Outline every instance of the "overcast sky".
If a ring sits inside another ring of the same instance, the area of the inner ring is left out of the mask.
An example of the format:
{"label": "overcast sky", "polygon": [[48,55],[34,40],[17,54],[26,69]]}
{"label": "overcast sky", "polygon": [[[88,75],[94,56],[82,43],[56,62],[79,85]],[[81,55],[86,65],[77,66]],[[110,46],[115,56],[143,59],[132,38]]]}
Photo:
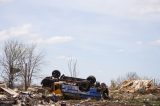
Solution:
{"label": "overcast sky", "polygon": [[36,43],[39,49],[43,51],[45,55],[45,64],[42,68],[42,73],[44,76],[51,75],[52,70],[59,69],[63,73],[69,75],[67,64],[67,60],[71,57],[77,60],[78,64],[77,69],[79,72],[79,77],[85,78],[90,75],[96,76],[97,80],[109,83],[110,80],[124,75],[128,72],[135,72],[141,76],[156,77],[160,76],[160,6],[160,0],[0,0],[0,41],[2,46],[3,42],[7,40],[12,39],[27,43]]}

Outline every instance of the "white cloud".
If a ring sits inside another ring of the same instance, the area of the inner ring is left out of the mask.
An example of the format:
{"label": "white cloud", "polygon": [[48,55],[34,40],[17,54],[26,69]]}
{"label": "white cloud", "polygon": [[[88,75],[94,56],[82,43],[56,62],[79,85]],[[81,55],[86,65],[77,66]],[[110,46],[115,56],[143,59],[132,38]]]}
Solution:
{"label": "white cloud", "polygon": [[57,59],[66,59],[67,57],[63,55],[59,56],[58,55]]}
{"label": "white cloud", "polygon": [[77,60],[77,58],[72,56],[69,56],[62,55],[55,57],[58,59],[66,59],[67,61],[70,60]]}
{"label": "white cloud", "polygon": [[63,43],[72,41],[74,39],[70,36],[53,36],[55,37],[51,37],[45,40],[44,42],[48,44],[52,44]]}
{"label": "white cloud", "polygon": [[125,49],[117,49],[116,52],[120,53],[125,52]]}
{"label": "white cloud", "polygon": [[0,41],[9,39],[10,38],[24,36],[28,35],[30,32],[31,24],[24,24],[24,25],[16,27],[12,27],[8,29],[1,30],[0,33]]}
{"label": "white cloud", "polygon": [[0,0],[0,4],[4,4],[12,2],[14,0]]}
{"label": "white cloud", "polygon": [[137,11],[141,14],[155,13],[160,13],[160,1],[158,0],[141,0],[137,1],[136,5],[137,3],[137,7],[135,11]]}
{"label": "white cloud", "polygon": [[23,36],[29,34],[30,34],[31,29],[32,25],[30,24],[26,24],[24,25],[19,27],[13,28],[10,29],[10,35],[17,36]]}
{"label": "white cloud", "polygon": [[137,41],[136,44],[138,45],[142,45],[143,43],[143,41]]}
{"label": "white cloud", "polygon": [[60,36],[44,37],[44,36],[37,33],[35,33],[30,29],[34,29],[33,28],[31,24],[24,24],[24,25],[16,27],[13,27],[6,29],[0,31],[0,41],[4,41],[5,40],[14,38],[21,39],[25,41],[27,41],[31,43],[46,44],[56,44],[69,42],[73,40],[74,39],[70,36]]}
{"label": "white cloud", "polygon": [[160,39],[150,42],[151,45],[160,46]]}
{"label": "white cloud", "polygon": [[134,17],[141,16],[145,16],[149,14],[159,13],[160,13],[160,0],[68,0],[64,2],[64,4],[63,5],[60,1],[59,5],[56,5],[60,8],[68,8],[81,11],[96,13],[100,14],[104,14],[108,15],[108,14],[116,16],[129,16]]}
{"label": "white cloud", "polygon": [[47,38],[46,38],[35,36],[36,37],[32,38],[31,42],[41,44],[56,44],[69,42],[73,40],[74,39],[70,36],[55,36]]}

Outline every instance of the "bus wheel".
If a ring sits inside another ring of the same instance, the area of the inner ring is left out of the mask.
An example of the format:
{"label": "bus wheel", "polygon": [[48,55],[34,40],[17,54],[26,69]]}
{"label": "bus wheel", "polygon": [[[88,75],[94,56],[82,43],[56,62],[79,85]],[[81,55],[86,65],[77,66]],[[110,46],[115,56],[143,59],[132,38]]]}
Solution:
{"label": "bus wheel", "polygon": [[61,74],[59,70],[54,70],[52,73],[52,77],[57,78],[59,78]]}
{"label": "bus wheel", "polygon": [[94,76],[91,76],[87,77],[87,79],[90,83],[92,85],[96,82],[96,78]]}
{"label": "bus wheel", "polygon": [[87,81],[83,81],[79,82],[78,86],[79,84],[79,90],[83,92],[84,90],[85,92],[89,91],[90,87],[90,85],[88,81],[86,80]]}

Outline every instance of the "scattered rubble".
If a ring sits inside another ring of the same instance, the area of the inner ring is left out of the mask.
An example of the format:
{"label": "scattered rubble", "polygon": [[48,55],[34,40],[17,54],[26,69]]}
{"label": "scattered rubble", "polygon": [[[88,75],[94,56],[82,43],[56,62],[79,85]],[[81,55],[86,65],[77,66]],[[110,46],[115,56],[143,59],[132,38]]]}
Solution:
{"label": "scattered rubble", "polygon": [[0,106],[14,106],[12,105],[19,106],[38,106],[36,105],[43,106],[52,106],[50,105],[55,103],[49,99],[51,98],[49,98],[44,96],[43,94],[45,91],[40,87],[31,87],[27,90],[29,91],[21,91],[19,90],[16,92],[13,90],[4,86],[2,87],[1,85],[0,90]]}
{"label": "scattered rubble", "polygon": [[16,97],[17,97],[20,95],[14,91],[13,90],[8,88],[0,87],[0,105],[6,104],[10,105],[8,104],[12,105],[10,104],[15,104],[16,102]]}
{"label": "scattered rubble", "polygon": [[52,101],[50,97],[52,96],[46,96],[43,94],[47,91],[40,86],[33,86],[29,87],[27,91],[17,90],[19,89],[14,90],[7,88],[5,83],[0,83],[0,106],[160,106],[160,87],[156,86],[154,86],[152,80],[133,80],[131,81],[125,81],[118,90],[114,90],[110,89],[110,99],[108,100],[101,99],[99,100],[88,98],[90,99],[74,100],[61,100],[57,102]]}

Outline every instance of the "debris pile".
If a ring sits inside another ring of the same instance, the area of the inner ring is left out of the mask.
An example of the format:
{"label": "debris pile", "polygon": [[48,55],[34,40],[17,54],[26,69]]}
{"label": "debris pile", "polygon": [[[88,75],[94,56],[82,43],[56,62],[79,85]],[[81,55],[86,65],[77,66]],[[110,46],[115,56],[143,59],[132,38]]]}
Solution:
{"label": "debris pile", "polygon": [[110,94],[111,100],[116,101],[116,103],[133,104],[135,106],[144,106],[142,105],[149,106],[160,106],[160,87],[154,84],[153,80],[128,80],[124,81],[120,86],[119,89],[115,90],[116,89],[110,89]]}
{"label": "debris pile", "polygon": [[145,93],[151,89],[153,89],[153,81],[151,80],[126,80],[128,81],[124,81],[121,86],[119,90],[123,92],[136,93],[134,92]]}
{"label": "debris pile", "polygon": [[5,104],[15,104],[16,102],[16,98],[20,95],[17,93],[13,90],[9,88],[6,88],[6,84],[2,84],[1,82],[0,89],[0,105]]}
{"label": "debris pile", "polygon": [[123,82],[119,90],[111,90],[110,88],[110,99],[105,100],[104,98],[98,100],[89,98],[88,99],[72,100],[74,99],[69,100],[63,99],[56,102],[53,99],[53,95],[49,95],[48,89],[45,89],[40,86],[32,86],[27,89],[27,91],[18,90],[17,88],[16,92],[14,89],[7,88],[5,83],[0,83],[0,106],[46,106],[118,106],[141,106],[145,105],[146,106],[160,106],[160,87],[154,85],[152,80],[128,80]]}
{"label": "debris pile", "polygon": [[48,97],[43,95],[45,91],[45,90],[40,87],[31,87],[27,89],[29,90],[25,91],[19,91],[21,90],[16,91],[12,90],[13,89],[8,88],[5,86],[3,86],[7,84],[4,84],[6,83],[0,85],[0,106],[2,105],[3,106],[3,105],[6,106],[11,106],[13,105],[18,106],[16,105],[21,106],[35,106],[40,105],[44,106],[44,105],[46,106],[52,104],[54,104],[53,100],[52,102],[51,99]]}

